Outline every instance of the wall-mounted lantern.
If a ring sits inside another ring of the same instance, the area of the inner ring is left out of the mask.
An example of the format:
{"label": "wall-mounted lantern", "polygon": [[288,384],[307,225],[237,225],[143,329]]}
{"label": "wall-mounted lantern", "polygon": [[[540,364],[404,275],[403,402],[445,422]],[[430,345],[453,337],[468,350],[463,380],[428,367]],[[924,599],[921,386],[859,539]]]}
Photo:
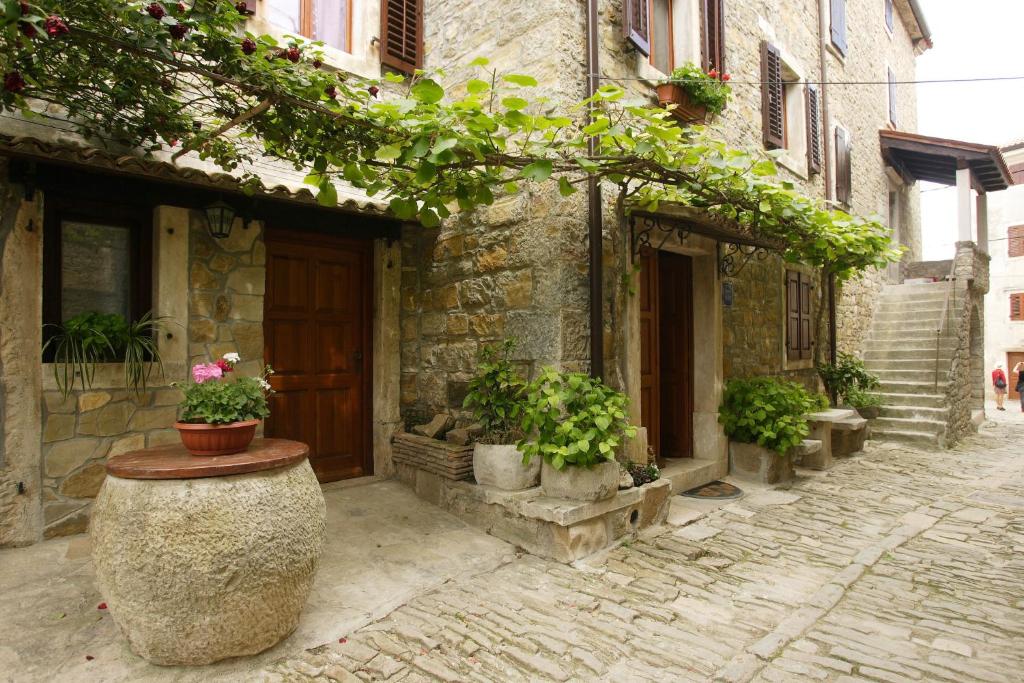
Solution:
{"label": "wall-mounted lantern", "polygon": [[205,208],[204,211],[207,221],[208,230],[213,238],[220,239],[227,238],[231,232],[236,213],[235,209],[224,201],[218,200]]}

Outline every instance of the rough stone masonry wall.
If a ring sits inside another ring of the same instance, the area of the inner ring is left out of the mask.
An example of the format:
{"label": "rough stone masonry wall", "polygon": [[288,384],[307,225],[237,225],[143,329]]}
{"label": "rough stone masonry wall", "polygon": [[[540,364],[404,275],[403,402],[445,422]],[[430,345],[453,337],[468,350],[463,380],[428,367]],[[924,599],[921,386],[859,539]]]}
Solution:
{"label": "rough stone masonry wall", "polygon": [[[518,340],[516,356],[527,374],[544,364],[584,370],[588,361],[585,229],[585,206],[583,197],[562,198],[551,184],[523,188],[519,193],[498,196],[493,205],[446,219],[440,229],[406,228],[402,237],[401,400],[403,418],[410,423],[449,409],[459,410],[481,346],[512,336]],[[448,0],[427,0],[424,13],[426,66],[450,69],[449,82],[463,82],[468,74],[457,67],[485,55],[499,72],[532,74],[541,84],[532,94],[574,101],[582,97],[583,73],[573,53],[564,48],[582,28],[577,3],[562,2],[544,6],[491,0],[471,3]]]}
{"label": "rough stone masonry wall", "polygon": [[949,372],[946,393],[946,404],[949,409],[947,420],[947,445],[953,445],[975,429],[972,417],[975,410],[983,409],[985,379],[983,334],[984,328],[984,297],[989,288],[989,255],[977,251],[973,242],[958,242],[954,267],[956,299],[950,324],[955,325],[957,345],[954,351]]}
{"label": "rough stone masonry wall", "polygon": [[200,211],[191,211],[189,241],[189,350],[190,365],[199,362],[210,362],[232,351],[241,355],[242,363],[237,369],[243,375],[257,375],[263,367],[264,344],[262,323],[263,317],[266,268],[266,254],[261,221],[253,221],[245,228],[241,219],[236,220],[229,237],[215,240],[209,234],[204,217]]}

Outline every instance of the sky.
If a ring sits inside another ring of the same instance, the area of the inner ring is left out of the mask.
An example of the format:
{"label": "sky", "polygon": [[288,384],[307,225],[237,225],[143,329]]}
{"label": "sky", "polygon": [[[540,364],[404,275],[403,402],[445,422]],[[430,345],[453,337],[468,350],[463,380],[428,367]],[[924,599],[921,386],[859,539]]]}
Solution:
{"label": "sky", "polygon": [[[920,0],[935,45],[916,60],[918,81],[938,79],[1024,76],[1024,0]],[[917,84],[918,130],[921,134],[1003,146],[1024,139],[1024,80],[983,83],[921,83]],[[956,189],[921,183],[922,225],[925,261],[952,258],[956,236]]]}

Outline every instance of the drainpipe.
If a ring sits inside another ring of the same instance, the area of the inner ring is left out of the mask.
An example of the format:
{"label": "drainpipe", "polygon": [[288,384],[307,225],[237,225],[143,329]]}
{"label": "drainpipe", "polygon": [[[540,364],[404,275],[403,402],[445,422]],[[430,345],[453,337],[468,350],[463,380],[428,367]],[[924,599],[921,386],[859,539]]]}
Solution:
{"label": "drainpipe", "polygon": [[[602,199],[600,183],[593,174],[588,181],[589,278],[591,377],[601,378],[604,374],[603,301],[603,250]],[[586,13],[587,45],[587,76],[586,85],[587,97],[591,98],[596,94],[599,84],[598,0],[587,0]],[[588,141],[588,154],[594,156],[597,152],[597,137],[591,137]],[[591,104],[588,110],[590,118],[594,115],[595,105]]]}
{"label": "drainpipe", "polygon": [[[820,89],[822,125],[823,174],[826,201],[833,201],[833,190],[831,158],[831,148],[832,140],[829,110],[828,85],[827,40],[831,40],[824,4],[827,0],[818,0]],[[836,285],[834,274],[830,275],[827,285],[828,310],[829,362],[834,366],[837,361]]]}

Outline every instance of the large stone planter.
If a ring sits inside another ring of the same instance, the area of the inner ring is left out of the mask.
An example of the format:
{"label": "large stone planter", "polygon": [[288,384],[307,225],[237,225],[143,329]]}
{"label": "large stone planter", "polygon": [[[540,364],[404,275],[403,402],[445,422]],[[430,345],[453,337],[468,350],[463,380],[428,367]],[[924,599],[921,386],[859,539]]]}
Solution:
{"label": "large stone planter", "polygon": [[[93,506],[91,536],[98,589],[134,653],[158,665],[201,665],[232,657],[252,655],[270,648],[294,630],[314,580],[325,538],[325,503],[317,480],[305,456],[309,449],[296,443],[302,450],[302,459],[268,469],[228,475],[193,473],[201,478],[160,478],[161,473],[143,469],[152,460],[136,455],[142,478],[108,476]],[[230,463],[258,454],[261,442],[295,443],[258,439],[247,453],[196,459],[179,446],[151,450],[160,451],[178,448],[186,459]],[[107,472],[115,473],[113,458]]]}
{"label": "large stone planter", "polygon": [[533,457],[527,466],[522,463],[523,455],[515,445],[478,444],[474,445],[473,458],[473,471],[476,482],[481,485],[490,486],[509,491],[518,491],[537,486],[540,478],[541,465],[539,457]]}
{"label": "large stone planter", "polygon": [[541,487],[543,495],[549,497],[585,501],[605,500],[614,496],[618,490],[620,468],[617,462],[605,462],[590,468],[567,466],[558,471],[546,461],[541,465]]}
{"label": "large stone planter", "polygon": [[730,465],[730,475],[739,479],[765,484],[775,484],[793,480],[795,475],[792,455],[789,453],[782,455],[756,444],[749,444],[730,441],[729,447]]}

